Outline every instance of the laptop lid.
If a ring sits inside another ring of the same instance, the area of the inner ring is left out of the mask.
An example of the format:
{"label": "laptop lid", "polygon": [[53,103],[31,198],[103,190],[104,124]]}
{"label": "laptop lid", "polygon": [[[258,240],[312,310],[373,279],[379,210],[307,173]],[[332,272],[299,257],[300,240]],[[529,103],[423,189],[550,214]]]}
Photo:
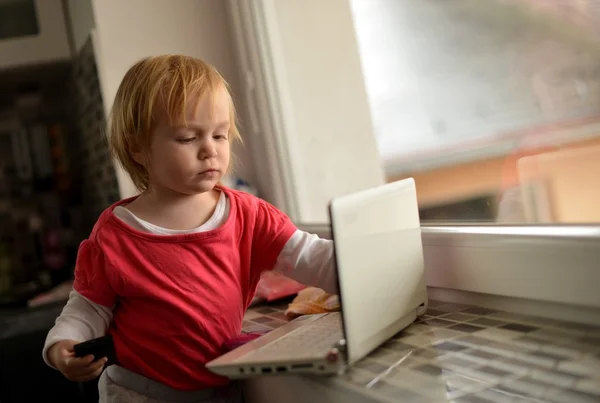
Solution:
{"label": "laptop lid", "polygon": [[358,361],[413,321],[416,316],[416,308],[427,303],[419,214],[414,180],[410,178],[374,188],[335,198],[330,202],[329,211],[334,242],[348,364]]}

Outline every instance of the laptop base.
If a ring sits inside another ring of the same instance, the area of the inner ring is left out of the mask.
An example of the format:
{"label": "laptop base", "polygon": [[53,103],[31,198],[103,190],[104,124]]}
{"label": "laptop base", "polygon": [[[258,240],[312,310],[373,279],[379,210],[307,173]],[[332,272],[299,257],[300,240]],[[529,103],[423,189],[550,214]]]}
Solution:
{"label": "laptop base", "polygon": [[[207,368],[216,373],[234,379],[240,379],[260,375],[303,374],[335,375],[344,370],[346,359],[344,352],[345,346],[341,324],[341,316],[339,312],[302,316],[261,337],[246,344],[208,363]],[[314,342],[310,346],[302,345],[301,341],[304,337]],[[316,345],[315,339],[319,341],[321,345]]]}

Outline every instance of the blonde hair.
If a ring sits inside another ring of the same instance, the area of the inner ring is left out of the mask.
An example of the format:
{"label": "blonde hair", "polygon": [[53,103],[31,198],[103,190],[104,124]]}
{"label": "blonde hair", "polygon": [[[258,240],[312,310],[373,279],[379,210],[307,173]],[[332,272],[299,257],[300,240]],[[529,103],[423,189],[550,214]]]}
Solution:
{"label": "blonde hair", "polygon": [[108,141],[111,152],[130,176],[135,186],[142,192],[148,188],[148,173],[145,167],[133,159],[132,152],[134,148],[148,151],[151,139],[151,134],[155,126],[155,116],[158,100],[161,107],[165,108],[171,124],[185,124],[185,112],[188,99],[192,98],[198,101],[205,94],[213,95],[220,88],[225,88],[229,96],[231,125],[228,136],[230,142],[241,140],[235,120],[235,111],[228,84],[214,67],[199,59],[181,55],[162,55],[142,59],[133,65],[126,73],[117,91],[108,122]]}

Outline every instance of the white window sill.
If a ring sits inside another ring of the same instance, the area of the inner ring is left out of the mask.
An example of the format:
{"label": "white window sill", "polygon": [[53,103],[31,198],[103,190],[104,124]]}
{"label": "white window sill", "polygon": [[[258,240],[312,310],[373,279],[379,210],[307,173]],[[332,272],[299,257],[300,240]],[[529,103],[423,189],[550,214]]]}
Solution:
{"label": "white window sill", "polygon": [[[422,226],[422,233],[427,283],[431,297],[452,302],[473,303],[484,306],[559,319],[596,324],[600,324],[600,226],[572,225],[516,226],[482,225],[446,226]],[[300,225],[303,230],[316,233],[323,237],[330,237],[329,225]]]}

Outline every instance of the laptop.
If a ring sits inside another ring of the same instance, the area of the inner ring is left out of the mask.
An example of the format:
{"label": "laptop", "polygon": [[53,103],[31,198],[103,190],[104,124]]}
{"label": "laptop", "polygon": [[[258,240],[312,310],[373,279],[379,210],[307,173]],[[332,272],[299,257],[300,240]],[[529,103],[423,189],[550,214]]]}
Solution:
{"label": "laptop", "polygon": [[234,379],[238,379],[261,375],[308,373],[328,375],[342,373],[345,369],[363,358],[393,336],[413,323],[427,308],[427,297],[424,273],[424,263],[415,182],[410,178],[335,198],[328,205],[334,245],[341,311],[322,314],[302,316],[210,362],[205,366],[212,372]]}

